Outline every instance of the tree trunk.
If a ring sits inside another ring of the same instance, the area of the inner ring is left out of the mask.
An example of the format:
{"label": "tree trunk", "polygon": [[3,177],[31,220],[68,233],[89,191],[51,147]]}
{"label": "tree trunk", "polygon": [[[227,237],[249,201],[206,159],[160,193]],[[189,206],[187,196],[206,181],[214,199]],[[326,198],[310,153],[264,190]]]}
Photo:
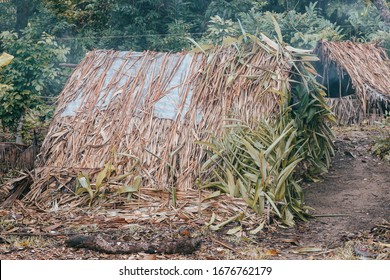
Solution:
{"label": "tree trunk", "polygon": [[28,0],[14,0],[13,2],[16,7],[16,20],[15,29],[19,34],[20,35],[21,34],[21,30],[27,27],[28,22],[32,9],[32,5],[33,7],[32,1]]}
{"label": "tree trunk", "polygon": [[386,24],[390,25],[390,11],[388,6],[385,0],[372,0],[373,5],[376,7],[379,13],[381,18]]}
{"label": "tree trunk", "polygon": [[24,118],[23,116],[19,119],[16,133],[16,138],[15,140],[16,144],[23,144],[23,138],[22,134]]}

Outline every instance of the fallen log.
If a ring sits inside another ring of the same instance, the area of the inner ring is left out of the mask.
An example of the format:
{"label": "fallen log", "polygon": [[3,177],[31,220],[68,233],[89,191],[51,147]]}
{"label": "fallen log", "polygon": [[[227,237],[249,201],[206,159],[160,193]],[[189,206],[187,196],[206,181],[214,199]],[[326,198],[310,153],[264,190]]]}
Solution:
{"label": "fallen log", "polygon": [[101,235],[91,236],[83,235],[79,235],[70,238],[65,242],[68,247],[89,249],[103,253],[112,254],[130,254],[143,252],[151,254],[191,254],[200,248],[201,241],[199,239],[183,238],[176,240],[164,240],[158,243],[153,243],[139,242],[135,243],[125,242],[120,242],[107,239]]}

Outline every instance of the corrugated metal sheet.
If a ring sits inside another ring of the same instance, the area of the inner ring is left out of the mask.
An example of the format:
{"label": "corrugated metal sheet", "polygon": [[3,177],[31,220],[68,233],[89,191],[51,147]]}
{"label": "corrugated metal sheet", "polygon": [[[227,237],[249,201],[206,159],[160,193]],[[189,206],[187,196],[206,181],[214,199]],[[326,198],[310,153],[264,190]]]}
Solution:
{"label": "corrugated metal sheet", "polygon": [[[127,94],[134,94],[142,96],[138,105],[139,113],[143,112],[144,99],[150,91],[160,90],[159,99],[155,102],[153,111],[155,117],[174,120],[180,115],[185,115],[188,111],[193,92],[193,84],[189,77],[194,68],[189,67],[195,63],[195,71],[199,68],[201,55],[195,55],[190,53],[184,54],[167,54],[159,53],[151,57],[145,57],[143,53],[135,52],[117,52],[115,57],[108,70],[99,69],[95,79],[104,81],[103,86],[99,93],[99,98],[96,104],[97,109],[103,110],[107,108],[110,102],[116,100],[120,95]],[[69,103],[61,115],[62,117],[75,116],[77,112],[93,94],[97,94],[93,91],[87,92],[88,88],[81,88],[76,99]],[[142,81],[135,91],[130,92],[132,86],[131,82],[136,80],[137,76],[141,76]],[[198,121],[202,118],[199,112]],[[161,85],[156,87],[156,83],[161,83]],[[183,109],[179,110],[183,103]]]}

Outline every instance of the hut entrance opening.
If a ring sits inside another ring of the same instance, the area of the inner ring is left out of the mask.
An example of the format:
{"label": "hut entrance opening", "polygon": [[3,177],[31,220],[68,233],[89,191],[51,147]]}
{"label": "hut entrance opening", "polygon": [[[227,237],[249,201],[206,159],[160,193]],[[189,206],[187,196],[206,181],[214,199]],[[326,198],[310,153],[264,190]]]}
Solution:
{"label": "hut entrance opening", "polygon": [[355,90],[353,88],[352,81],[348,73],[339,67],[338,67],[332,62],[326,65],[321,62],[317,62],[315,65],[316,70],[319,75],[316,80],[325,87],[324,90],[328,98],[338,98],[348,96],[355,94]]}

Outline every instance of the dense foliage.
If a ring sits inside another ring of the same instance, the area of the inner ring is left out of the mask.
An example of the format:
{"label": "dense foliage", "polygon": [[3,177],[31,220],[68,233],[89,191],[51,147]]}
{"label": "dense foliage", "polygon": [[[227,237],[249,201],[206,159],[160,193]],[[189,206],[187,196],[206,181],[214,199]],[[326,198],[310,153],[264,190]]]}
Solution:
{"label": "dense foliage", "polygon": [[271,36],[275,36],[270,14],[274,16],[280,25],[286,42],[296,46],[312,47],[318,39],[324,38],[332,40],[350,39],[363,41],[385,39],[389,41],[389,33],[390,23],[386,21],[377,4],[378,0],[343,1],[337,0],[321,1],[295,0],[291,1],[269,0],[141,0],[134,1],[120,0],[115,1],[111,0],[1,0],[0,5],[0,31],[20,32],[29,23],[39,33],[45,32],[57,37],[61,43],[70,48],[69,60],[76,63],[83,57],[86,51],[96,48],[132,49],[140,51],[147,49],[154,49],[162,51],[179,51],[190,47],[187,37],[194,38],[197,42],[201,39],[215,42],[228,35],[241,34],[242,26],[248,33],[264,32]]}
{"label": "dense foliage", "polygon": [[[53,37],[45,33],[37,34],[31,27],[27,27],[22,32],[21,37],[17,33],[13,33],[6,31],[0,33],[0,39],[2,43],[2,47],[6,52],[14,55],[13,61],[7,66],[0,69],[0,82],[2,85],[0,89],[0,117],[2,125],[9,128],[12,132],[16,133],[19,123],[24,121],[25,116],[29,116],[26,120],[36,117],[43,120],[48,118],[47,101],[54,97],[60,90],[63,82],[62,70],[58,68],[58,63],[65,61],[65,56],[69,49],[57,45]],[[40,122],[36,122],[31,129],[40,124]]]}

